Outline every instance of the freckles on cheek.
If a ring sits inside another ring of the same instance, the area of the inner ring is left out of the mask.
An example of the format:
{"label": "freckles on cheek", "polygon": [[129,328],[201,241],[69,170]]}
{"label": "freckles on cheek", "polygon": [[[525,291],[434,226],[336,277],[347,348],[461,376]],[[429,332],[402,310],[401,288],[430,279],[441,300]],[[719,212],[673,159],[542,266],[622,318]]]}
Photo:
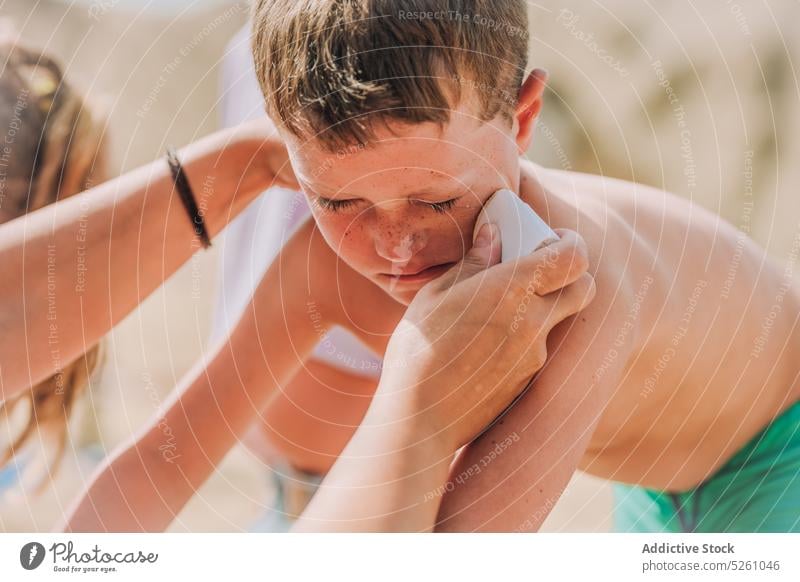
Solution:
{"label": "freckles on cheek", "polygon": [[363,234],[363,229],[360,221],[345,220],[343,221],[339,221],[336,225],[336,230],[343,240],[350,241],[358,239]]}
{"label": "freckles on cheek", "polygon": [[338,238],[343,238],[345,232],[349,226],[350,221],[344,220],[338,215],[323,211],[318,211],[314,213],[314,220],[319,228],[330,240]]}
{"label": "freckles on cheek", "polygon": [[342,244],[351,254],[358,255],[366,255],[369,251],[368,238],[362,224],[349,224],[342,232]]}
{"label": "freckles on cheek", "polygon": [[345,259],[361,257],[368,254],[368,242],[365,236],[364,229],[360,223],[351,219],[346,219],[342,220],[337,217],[331,219],[318,221],[318,225],[331,246],[335,249],[337,253]]}

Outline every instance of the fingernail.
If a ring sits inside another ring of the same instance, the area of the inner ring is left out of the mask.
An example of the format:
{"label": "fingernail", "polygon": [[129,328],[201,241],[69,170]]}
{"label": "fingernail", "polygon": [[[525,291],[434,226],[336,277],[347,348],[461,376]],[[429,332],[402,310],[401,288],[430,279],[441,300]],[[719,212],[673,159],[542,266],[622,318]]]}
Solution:
{"label": "fingernail", "polygon": [[486,247],[490,245],[495,235],[496,229],[496,225],[489,223],[482,225],[478,232],[478,234],[474,244],[474,246],[479,247]]}

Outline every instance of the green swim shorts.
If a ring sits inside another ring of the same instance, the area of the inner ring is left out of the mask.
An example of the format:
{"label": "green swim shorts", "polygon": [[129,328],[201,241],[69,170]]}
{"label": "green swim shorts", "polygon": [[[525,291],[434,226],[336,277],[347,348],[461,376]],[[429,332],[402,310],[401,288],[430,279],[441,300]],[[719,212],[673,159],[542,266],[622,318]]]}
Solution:
{"label": "green swim shorts", "polygon": [[714,474],[695,488],[678,493],[661,491],[627,484],[614,483],[614,531],[621,532],[735,532],[743,533],[766,532],[800,532],[800,400],[776,418],[756,435]]}

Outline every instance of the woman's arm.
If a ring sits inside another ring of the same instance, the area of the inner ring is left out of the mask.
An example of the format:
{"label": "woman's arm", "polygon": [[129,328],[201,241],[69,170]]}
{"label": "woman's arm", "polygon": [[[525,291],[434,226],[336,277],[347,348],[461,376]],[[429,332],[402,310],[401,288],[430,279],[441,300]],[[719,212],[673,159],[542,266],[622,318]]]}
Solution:
{"label": "woman's arm", "polygon": [[[160,531],[166,528],[185,504],[212,473],[230,449],[237,444],[278,387],[286,383],[297,371],[318,341],[318,334],[328,326],[325,321],[311,317],[306,306],[311,298],[303,290],[318,287],[314,280],[329,280],[333,254],[319,236],[313,237],[312,222],[302,226],[268,270],[257,288],[249,305],[228,338],[214,346],[209,361],[199,361],[178,388],[163,417],[154,419],[142,434],[104,465],[72,513],[66,526],[68,531]],[[291,258],[310,257],[312,268],[305,262]],[[326,310],[321,298],[314,303]]]}
{"label": "woman's arm", "polygon": [[[553,354],[530,388],[499,422],[464,449],[452,469],[436,527],[437,531],[463,532],[474,531],[538,531],[573,476],[604,410],[623,376],[636,332],[635,323],[626,319],[629,298],[621,293],[611,302],[599,297],[585,310],[553,330],[549,338]],[[629,334],[624,344],[615,343],[625,333]]]}
{"label": "woman's arm", "polygon": [[[0,255],[4,275],[0,280],[0,376],[0,402],[58,371],[59,362],[70,362],[86,351],[169,277],[199,249],[190,219],[174,191],[166,160],[162,159],[81,193],[0,226]],[[211,236],[216,234],[263,190],[274,184],[291,184],[294,180],[285,151],[267,118],[214,134],[181,149],[179,154]]]}
{"label": "woman's arm", "polygon": [[[547,333],[558,323],[590,304],[595,292],[592,278],[586,274],[587,252],[581,238],[562,230],[562,240],[528,257],[480,272],[499,261],[499,247],[472,249],[463,262],[419,292],[389,341],[381,380],[365,419],[295,526],[293,531],[431,531],[444,493],[448,490],[447,475],[455,451],[474,438],[514,399],[545,362]],[[518,307],[525,293],[541,295],[520,318]]]}
{"label": "woman's arm", "polygon": [[391,398],[391,406],[382,411],[380,404],[372,407],[302,515],[291,530],[295,532],[349,532],[430,531],[433,527],[454,453],[450,444],[431,431],[432,425],[422,421],[415,411],[415,403],[412,397],[406,402],[403,394],[393,394]]}
{"label": "woman's arm", "polygon": [[[557,502],[581,461],[604,409],[622,380],[631,357],[638,349],[639,322],[634,295],[638,283],[612,259],[601,265],[598,253],[591,268],[597,284],[596,299],[579,315],[563,322],[549,334],[548,343],[552,355],[525,394],[486,432],[463,450],[451,471],[450,482],[438,518],[437,531],[537,531]],[[626,256],[631,246],[621,235],[612,243],[603,240],[604,232],[587,222],[584,233],[596,249],[603,248],[602,257]],[[625,233],[625,225],[612,223],[609,231]],[[538,297],[528,307],[538,311]]]}

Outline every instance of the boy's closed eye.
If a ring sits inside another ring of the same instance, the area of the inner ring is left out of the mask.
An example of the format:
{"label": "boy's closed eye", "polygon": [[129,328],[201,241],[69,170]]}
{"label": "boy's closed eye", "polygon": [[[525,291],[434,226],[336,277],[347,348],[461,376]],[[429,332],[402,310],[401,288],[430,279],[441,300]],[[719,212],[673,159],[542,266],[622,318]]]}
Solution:
{"label": "boy's closed eye", "polygon": [[[317,196],[314,200],[320,208],[326,211],[333,212],[339,212],[365,200],[359,198],[343,199],[333,199]],[[415,203],[422,204],[429,207],[440,214],[452,208],[461,197],[459,196],[448,200],[433,202],[416,199],[409,199],[409,203]]]}

